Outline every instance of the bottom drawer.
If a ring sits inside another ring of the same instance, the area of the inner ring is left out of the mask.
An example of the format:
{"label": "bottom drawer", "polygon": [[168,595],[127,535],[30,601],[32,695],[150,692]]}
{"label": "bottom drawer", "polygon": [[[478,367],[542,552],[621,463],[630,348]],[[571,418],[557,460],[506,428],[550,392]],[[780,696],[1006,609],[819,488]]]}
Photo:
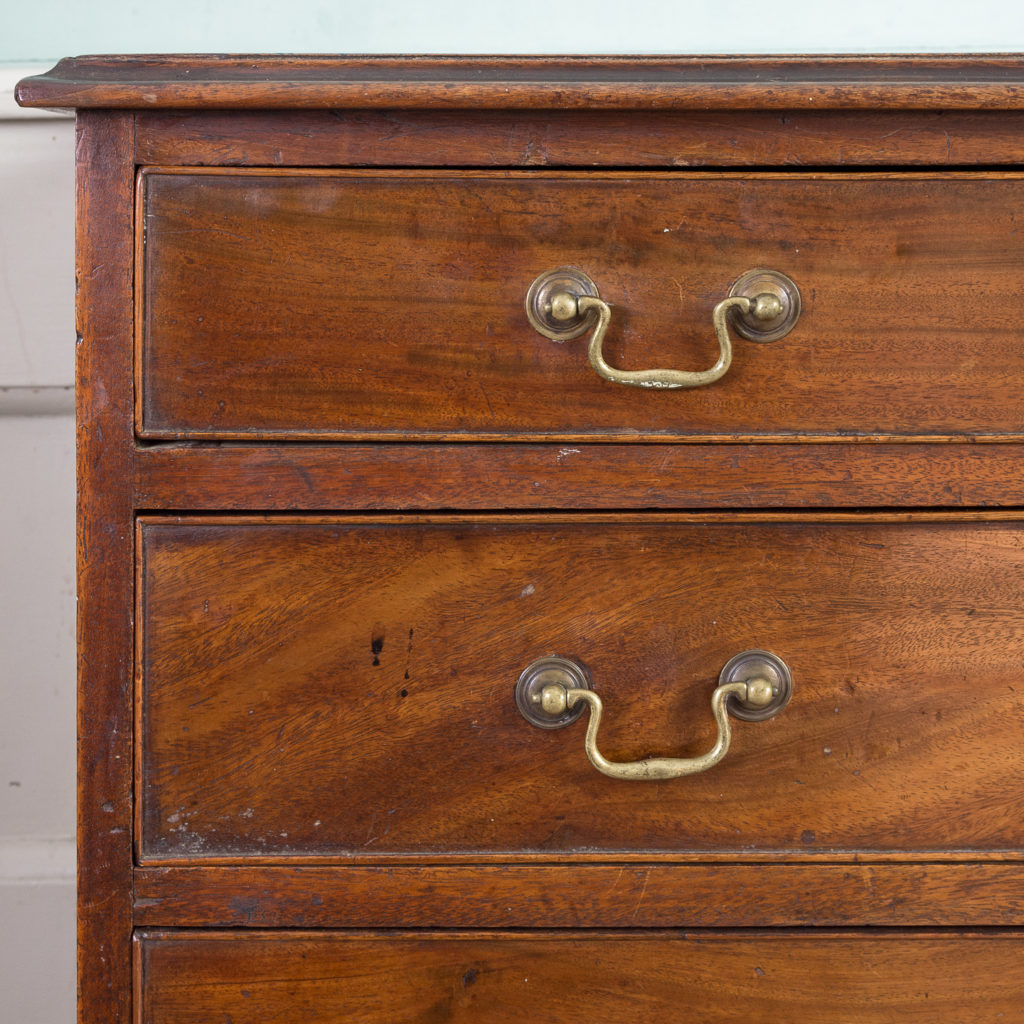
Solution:
{"label": "bottom drawer", "polygon": [[136,960],[142,991],[140,1024],[196,1024],[200,1022],[341,1024],[454,1021],[493,1024],[602,1021],[618,1024],[676,1024],[681,1020],[754,1024],[874,1024],[915,1021],[1013,1024],[1024,1020],[1024,980],[1019,967],[1024,949],[1024,933],[705,932],[381,933],[215,933],[146,931],[136,936]]}

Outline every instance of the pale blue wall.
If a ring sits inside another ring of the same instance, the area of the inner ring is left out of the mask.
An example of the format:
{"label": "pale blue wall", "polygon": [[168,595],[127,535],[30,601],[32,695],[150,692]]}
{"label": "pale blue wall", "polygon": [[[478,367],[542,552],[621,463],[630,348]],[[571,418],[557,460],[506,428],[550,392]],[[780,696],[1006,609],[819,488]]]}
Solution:
{"label": "pale blue wall", "polygon": [[597,0],[553,3],[549,0],[281,0],[171,0],[167,3],[133,0],[0,0],[0,64],[45,61],[72,54],[161,52],[480,53],[623,53],[994,52],[1024,51],[1024,0],[699,0]]}

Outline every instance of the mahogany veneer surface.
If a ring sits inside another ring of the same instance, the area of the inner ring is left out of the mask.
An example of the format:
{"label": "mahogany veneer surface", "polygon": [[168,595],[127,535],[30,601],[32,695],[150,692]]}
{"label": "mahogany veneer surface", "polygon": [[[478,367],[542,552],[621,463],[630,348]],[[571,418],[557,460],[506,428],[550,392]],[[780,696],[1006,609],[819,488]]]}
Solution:
{"label": "mahogany veneer surface", "polygon": [[[976,935],[824,935],[725,933],[541,933],[529,935],[258,935],[251,936],[142,933],[137,955],[146,993],[141,1016],[154,1024],[193,1024],[226,1017],[239,1024],[283,1020],[374,1023],[397,1020],[553,1024],[567,1020],[612,1019],[630,1024],[671,1024],[692,1013],[702,1022],[764,1024],[790,1019],[821,1024],[893,1024],[967,1020],[996,1024],[1019,1015],[1019,932],[986,939]],[[827,978],[828,1000],[808,977]]]}
{"label": "mahogany veneer surface", "polygon": [[[140,561],[140,775],[136,780],[143,857],[195,862],[212,857],[384,856],[389,853],[546,853],[845,849],[1008,850],[1021,845],[1024,715],[1012,677],[1024,654],[1018,619],[1024,599],[1024,530],[1019,522],[893,522],[871,517],[842,520],[561,516],[546,517],[243,522],[142,520]],[[786,712],[766,723],[736,723],[733,750],[724,764],[683,784],[612,781],[594,771],[582,752],[583,725],[547,732],[527,725],[510,697],[517,677],[535,658],[571,656],[586,665],[607,709],[599,740],[606,757],[695,756],[713,745],[710,693],[730,656],[749,648],[769,649],[784,659],[800,683]]]}
{"label": "mahogany veneer surface", "polygon": [[[1024,179],[1013,175],[613,175],[424,173],[324,174],[309,171],[280,173],[148,173],[143,178],[139,212],[145,240],[140,257],[139,428],[146,437],[445,436],[592,439],[767,435],[1024,435],[1024,357],[1016,305],[1024,243],[1016,224],[1024,199]],[[727,386],[678,392],[607,386],[588,366],[585,339],[556,343],[535,332],[522,312],[525,294],[536,275],[563,264],[584,268],[614,310],[604,355],[614,367],[704,369],[718,356],[710,312],[744,270],[767,266],[787,273],[802,290],[803,313],[792,334],[771,344],[737,340]]]}

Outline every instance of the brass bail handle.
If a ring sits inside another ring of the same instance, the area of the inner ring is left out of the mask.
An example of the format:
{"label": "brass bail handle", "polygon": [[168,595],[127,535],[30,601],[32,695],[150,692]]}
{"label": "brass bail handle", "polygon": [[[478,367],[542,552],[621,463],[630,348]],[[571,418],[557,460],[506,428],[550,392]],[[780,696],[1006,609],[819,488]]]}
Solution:
{"label": "brass bail handle", "polygon": [[711,696],[711,709],[719,733],[708,753],[692,758],[652,757],[630,762],[613,762],[602,756],[597,745],[597,736],[603,713],[603,701],[590,687],[590,677],[584,666],[572,659],[549,657],[536,660],[521,674],[516,687],[516,703],[523,716],[533,724],[546,729],[561,728],[572,723],[587,706],[591,712],[584,741],[584,752],[595,768],[606,776],[622,780],[669,780],[703,772],[718,764],[728,753],[732,736],[729,715],[749,721],[760,721],[774,716],[786,705],[792,692],[792,676],[786,664],[773,653],[753,648],[731,658],[721,672],[718,685]]}
{"label": "brass bail handle", "polygon": [[570,340],[593,328],[588,350],[589,363],[600,377],[611,382],[636,387],[671,389],[701,387],[717,381],[728,371],[732,361],[732,343],[729,333],[730,321],[739,334],[751,340],[773,341],[786,335],[796,323],[801,309],[799,290],[792,280],[780,272],[760,268],[746,272],[732,286],[728,295],[715,305],[712,312],[712,324],[719,346],[719,355],[713,366],[703,371],[685,371],[672,369],[622,370],[609,365],[603,355],[603,343],[611,321],[611,306],[599,296],[596,285],[583,271],[573,267],[559,267],[540,275],[531,285],[526,298],[526,310],[529,321],[540,334],[557,341]]}

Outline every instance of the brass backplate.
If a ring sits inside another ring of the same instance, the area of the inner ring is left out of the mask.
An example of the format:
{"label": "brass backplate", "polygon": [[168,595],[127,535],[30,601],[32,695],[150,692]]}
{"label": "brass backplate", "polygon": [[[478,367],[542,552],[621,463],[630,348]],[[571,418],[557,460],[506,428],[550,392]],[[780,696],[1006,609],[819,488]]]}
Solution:
{"label": "brass backplate", "polygon": [[727,706],[730,715],[745,721],[757,722],[770,718],[779,713],[787,704],[792,694],[793,682],[790,670],[783,660],[770,652],[758,649],[750,649],[733,656],[726,664],[719,675],[719,684],[749,681],[756,678],[764,678],[772,685],[773,697],[768,704],[760,707],[747,705],[734,697],[730,697]]}
{"label": "brass backplate", "polygon": [[563,266],[544,272],[535,279],[528,290],[525,301],[526,315],[531,325],[541,334],[553,340],[561,342],[573,339],[585,333],[591,323],[591,318],[586,315],[578,315],[568,320],[560,320],[552,315],[552,297],[559,293],[566,293],[578,298],[585,296],[599,297],[597,286],[589,276],[578,268]]}
{"label": "brass backplate", "polygon": [[544,729],[557,729],[565,727],[578,719],[587,706],[582,702],[558,715],[552,715],[543,710],[540,701],[541,692],[545,686],[556,685],[568,690],[575,689],[591,689],[589,671],[575,660],[552,656],[535,660],[522,672],[515,686],[515,700],[518,710],[531,724]]}
{"label": "brass backplate", "polygon": [[735,331],[746,339],[759,342],[770,342],[780,339],[790,332],[799,318],[802,306],[800,292],[793,280],[781,272],[763,268],[756,268],[741,275],[733,284],[729,292],[729,296],[743,296],[753,301],[757,296],[766,294],[775,296],[779,301],[781,308],[779,315],[768,320],[760,320],[752,314],[735,314],[732,320]]}

